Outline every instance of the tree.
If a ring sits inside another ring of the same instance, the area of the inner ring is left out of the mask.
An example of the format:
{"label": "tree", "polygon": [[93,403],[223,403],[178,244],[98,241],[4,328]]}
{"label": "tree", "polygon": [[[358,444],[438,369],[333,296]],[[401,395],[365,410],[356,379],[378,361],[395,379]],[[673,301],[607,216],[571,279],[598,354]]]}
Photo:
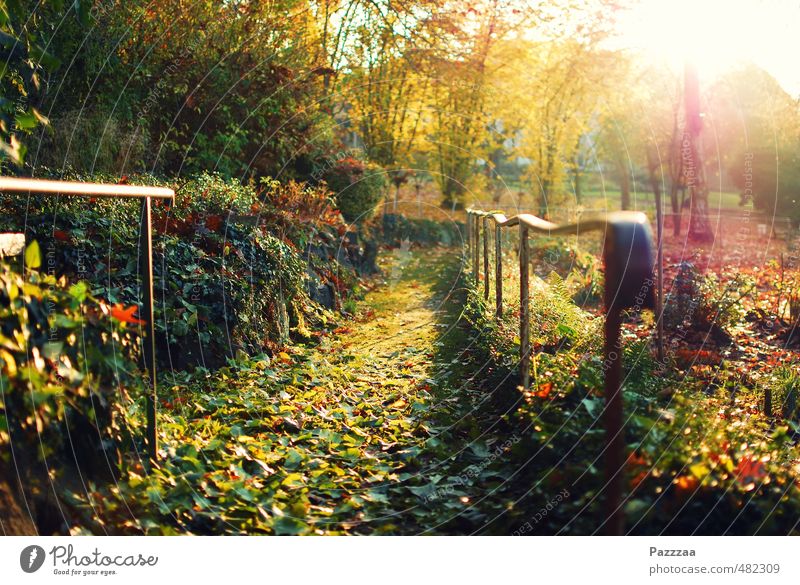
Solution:
{"label": "tree", "polygon": [[[36,128],[49,124],[47,117],[41,113],[51,75],[59,68],[61,61],[48,46],[46,35],[56,20],[64,21],[65,11],[61,2],[0,1],[0,57],[4,63],[0,78],[0,164],[4,168],[7,160],[17,167],[23,164],[28,149],[20,139],[21,135],[30,136]],[[89,3],[82,0],[77,0],[68,8],[74,18],[85,24]]]}
{"label": "tree", "polygon": [[485,108],[490,76],[487,67],[491,52],[497,42],[507,31],[508,6],[502,0],[488,0],[472,4],[469,9],[456,14],[458,20],[450,25],[451,35],[448,45],[454,49],[454,54],[445,54],[432,60],[433,80],[431,84],[431,116],[428,132],[428,139],[432,146],[429,159],[436,166],[432,169],[443,196],[443,205],[454,208],[462,203],[466,185],[474,170],[477,159],[485,158],[484,147],[490,119]]}
{"label": "tree", "polygon": [[687,191],[691,208],[688,236],[691,241],[698,242],[713,242],[714,236],[708,217],[708,186],[706,180],[705,166],[701,154],[701,136],[703,125],[700,101],[700,88],[696,70],[691,64],[686,63],[684,73],[684,124],[683,137],[681,145],[681,162],[683,183]]}
{"label": "tree", "polygon": [[708,118],[721,148],[709,150],[708,157],[724,169],[728,179],[741,191],[743,204],[752,201],[756,208],[770,214],[788,215],[796,220],[800,218],[797,208],[799,178],[797,162],[800,151],[800,115],[796,101],[791,98],[772,76],[755,65],[749,64],[730,72],[717,81],[709,90]]}
{"label": "tree", "polygon": [[[54,79],[45,106],[51,117],[69,122],[78,132],[87,120],[99,119],[102,130],[95,143],[78,145],[82,149],[96,149],[111,127],[123,127],[132,143],[141,139],[150,145],[146,161],[127,159],[126,164],[171,173],[215,169],[226,175],[305,175],[311,170],[308,161],[327,149],[331,139],[331,117],[318,106],[324,86],[315,57],[304,44],[317,33],[306,0],[284,0],[268,3],[165,0],[156,4],[145,0],[101,2],[90,15],[92,27],[78,43],[74,29],[55,27],[48,38],[49,45],[63,49],[63,60],[71,64]],[[76,160],[67,149],[79,147],[69,143],[49,144],[65,160]],[[85,168],[81,169],[120,172],[124,169]]]}
{"label": "tree", "polygon": [[517,90],[517,116],[524,131],[519,150],[520,155],[530,160],[528,175],[536,190],[539,214],[545,216],[556,198],[563,195],[567,170],[574,167],[575,158],[578,154],[581,138],[587,132],[605,93],[615,59],[612,54],[600,50],[594,45],[571,40],[555,43],[523,43],[518,50],[521,60],[520,67],[526,72]]}
{"label": "tree", "polygon": [[[613,85],[626,88],[624,92],[614,91],[608,92],[599,114],[600,125],[596,138],[596,149],[601,159],[611,167],[614,176],[620,187],[621,197],[620,208],[630,209],[631,186],[635,186],[636,177],[643,171],[647,178],[647,185],[660,202],[666,175],[670,173],[672,145],[675,139],[677,107],[672,99],[674,79],[668,72],[659,67],[645,66],[635,60],[619,61]],[[676,199],[676,211],[680,211]]]}
{"label": "tree", "polygon": [[[425,65],[420,53],[414,49],[415,30],[400,24],[410,15],[391,12],[385,15],[369,11],[363,17],[363,24],[356,29],[352,47],[348,55],[351,64],[343,86],[348,101],[352,106],[349,115],[365,148],[367,157],[390,171],[398,171],[409,163],[411,152],[416,140],[429,80],[428,76],[420,73]],[[397,33],[398,29],[406,32],[409,36]]]}

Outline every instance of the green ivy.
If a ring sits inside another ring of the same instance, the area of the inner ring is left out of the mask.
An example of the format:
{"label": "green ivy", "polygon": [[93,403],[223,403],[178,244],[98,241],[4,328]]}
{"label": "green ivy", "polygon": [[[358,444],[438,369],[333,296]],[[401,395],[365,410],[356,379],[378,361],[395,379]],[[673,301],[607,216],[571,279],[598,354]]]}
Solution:
{"label": "green ivy", "polygon": [[[121,408],[132,405],[144,395],[136,361],[140,351],[138,329],[113,317],[110,305],[93,298],[85,281],[69,285],[65,281],[33,271],[23,276],[2,263],[0,269],[0,443],[11,444],[19,469],[43,481],[44,469],[35,464],[56,456],[59,461],[74,461],[92,472],[108,462],[119,463],[120,446],[129,438]],[[31,267],[36,265],[37,246],[31,244],[25,254]],[[12,450],[3,448],[3,457],[8,459]],[[60,463],[53,469],[59,473],[63,467]]]}

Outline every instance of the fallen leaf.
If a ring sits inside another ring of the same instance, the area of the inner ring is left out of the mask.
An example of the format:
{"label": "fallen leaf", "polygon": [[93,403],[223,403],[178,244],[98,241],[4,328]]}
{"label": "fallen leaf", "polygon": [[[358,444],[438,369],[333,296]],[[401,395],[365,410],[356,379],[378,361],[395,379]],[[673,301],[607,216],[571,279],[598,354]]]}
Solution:
{"label": "fallen leaf", "polygon": [[116,304],[111,309],[110,313],[112,317],[122,322],[127,323],[143,325],[147,322],[134,316],[134,314],[137,310],[137,306],[133,305],[125,309],[122,304]]}

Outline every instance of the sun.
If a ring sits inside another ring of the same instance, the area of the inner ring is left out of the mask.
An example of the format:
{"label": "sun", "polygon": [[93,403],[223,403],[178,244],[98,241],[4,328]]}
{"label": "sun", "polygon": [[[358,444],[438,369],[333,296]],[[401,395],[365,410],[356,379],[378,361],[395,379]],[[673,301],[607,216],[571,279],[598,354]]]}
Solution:
{"label": "sun", "polygon": [[800,9],[796,3],[781,0],[775,1],[726,2],[711,0],[641,0],[619,15],[619,40],[624,47],[640,51],[654,61],[663,62],[676,69],[688,60],[696,66],[702,78],[713,79],[741,63],[750,62],[758,64],[778,79],[786,90],[796,94],[800,89],[800,75],[794,62],[800,43],[793,27],[800,17]]}

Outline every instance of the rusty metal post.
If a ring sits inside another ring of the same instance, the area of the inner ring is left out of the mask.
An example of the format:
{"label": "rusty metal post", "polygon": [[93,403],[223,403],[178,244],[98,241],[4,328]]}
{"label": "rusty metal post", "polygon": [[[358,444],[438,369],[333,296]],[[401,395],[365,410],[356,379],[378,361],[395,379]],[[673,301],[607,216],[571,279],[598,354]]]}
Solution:
{"label": "rusty metal post", "polygon": [[147,371],[149,384],[146,400],[146,439],[148,455],[152,461],[156,461],[158,451],[156,418],[157,414],[156,348],[154,313],[153,271],[152,248],[152,209],[150,197],[142,199],[139,251],[140,255],[140,272],[142,276],[142,292],[143,302],[141,317],[145,322],[143,329],[142,347],[145,367]]}
{"label": "rusty metal post", "polygon": [[467,250],[469,250],[470,244],[470,224],[469,226],[470,211],[466,210],[465,218],[466,218],[465,224],[466,236],[466,244]]}
{"label": "rusty metal post", "polygon": [[656,283],[653,276],[652,235],[648,224],[640,221],[617,221],[608,225],[604,250],[605,278],[604,297],[605,313],[604,336],[605,407],[603,415],[606,435],[605,456],[605,495],[606,515],[604,529],[608,534],[619,535],[624,534],[625,520],[623,504],[624,472],[626,457],[626,447],[623,422],[622,367],[622,349],[620,332],[622,321],[622,311],[626,309],[655,309],[656,304],[655,293]]}
{"label": "rusty metal post", "polygon": [[772,399],[772,392],[771,388],[766,388],[764,395],[764,412],[765,416],[771,418],[773,414]]}
{"label": "rusty metal post", "polygon": [[663,296],[663,210],[660,192],[657,192],[656,202],[657,258],[656,262],[657,272],[656,276],[657,280],[657,290],[655,296],[655,306],[656,326],[657,358],[659,363],[663,363],[665,358],[664,347]]}
{"label": "rusty metal post", "polygon": [[[624,528],[624,511],[622,507],[622,492],[624,476],[625,446],[623,424],[623,402],[621,388],[621,371],[622,367],[620,338],[621,318],[621,310],[606,303],[607,310],[604,327],[605,338],[604,343],[605,389],[605,408],[604,413],[606,433],[605,473],[606,487],[606,529],[609,535],[622,535]],[[614,293],[607,288],[607,296]]]}
{"label": "rusty metal post", "polygon": [[480,234],[479,225],[480,217],[476,213],[475,218],[474,230],[475,236],[475,242],[473,258],[474,283],[477,290],[479,283],[479,274],[480,270],[479,265],[479,254]]}
{"label": "rusty metal post", "polygon": [[466,219],[467,242],[467,246],[468,254],[471,250],[472,242],[473,239],[471,222],[472,220],[472,211],[468,209]]}
{"label": "rusty metal post", "polygon": [[490,293],[489,286],[489,247],[488,226],[489,218],[485,215],[482,220],[483,226],[483,261],[484,283],[484,300],[488,301]]}
{"label": "rusty metal post", "polygon": [[519,262],[520,272],[520,365],[521,383],[523,390],[528,390],[530,386],[530,364],[529,313],[529,254],[528,227],[520,222]]}
{"label": "rusty metal post", "polygon": [[471,216],[472,212],[468,209],[466,212],[466,220],[465,224],[466,228],[466,258],[469,258],[471,253],[472,239],[471,220]]}
{"label": "rusty metal post", "polygon": [[134,198],[142,200],[139,242],[139,269],[143,294],[140,316],[145,322],[142,334],[142,349],[144,365],[148,372],[148,382],[146,411],[147,423],[145,440],[150,458],[155,461],[157,454],[157,437],[156,414],[157,401],[153,280],[152,247],[152,199],[174,200],[175,195],[172,189],[161,187],[75,182],[11,177],[0,177],[0,192],[65,196],[113,198]]}
{"label": "rusty metal post", "polygon": [[[621,328],[623,310],[656,309],[655,289],[660,282],[653,277],[652,233],[644,215],[637,212],[618,212],[602,218],[565,226],[550,224],[532,216],[518,215],[519,235],[518,251],[520,280],[520,377],[523,390],[529,390],[531,385],[530,374],[531,349],[530,334],[530,231],[548,234],[578,232],[581,228],[606,231],[604,251],[605,277],[604,364],[605,406],[603,417],[606,435],[606,444],[604,449],[606,482],[603,492],[606,514],[602,529],[609,534],[623,534],[625,529],[624,502],[624,468],[626,460],[626,447],[623,422],[622,363]],[[495,245],[497,317],[502,316],[502,228],[497,224],[495,228]],[[484,218],[484,271],[487,276],[485,294],[488,300],[488,223]],[[473,262],[478,280],[480,231],[477,223],[472,232],[475,247]],[[771,411],[771,396],[765,396],[765,411]]]}
{"label": "rusty metal post", "polygon": [[501,226],[496,224],[495,227],[495,283],[496,311],[495,315],[497,320],[502,318],[503,309],[502,272],[502,239]]}

